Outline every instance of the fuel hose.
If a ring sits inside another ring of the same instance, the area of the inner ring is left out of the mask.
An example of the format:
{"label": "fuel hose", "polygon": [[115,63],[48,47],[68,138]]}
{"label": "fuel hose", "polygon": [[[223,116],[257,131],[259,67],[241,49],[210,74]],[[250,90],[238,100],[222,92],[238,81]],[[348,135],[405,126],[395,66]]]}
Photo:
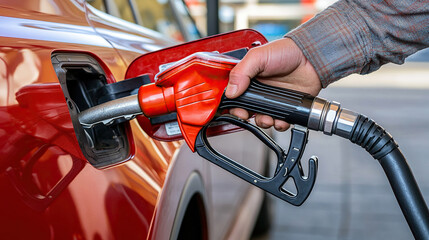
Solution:
{"label": "fuel hose", "polygon": [[223,98],[219,108],[227,109],[237,107],[246,109],[255,112],[269,115],[277,119],[285,120],[290,123],[305,126],[312,130],[321,131],[328,135],[336,135],[347,139],[365,149],[375,159],[380,163],[386,175],[400,207],[413,234],[416,239],[429,239],[429,211],[411,170],[393,137],[374,121],[365,116],[341,107],[339,103],[329,101],[303,93],[287,89],[282,89],[264,84],[253,79],[245,93],[234,99]]}

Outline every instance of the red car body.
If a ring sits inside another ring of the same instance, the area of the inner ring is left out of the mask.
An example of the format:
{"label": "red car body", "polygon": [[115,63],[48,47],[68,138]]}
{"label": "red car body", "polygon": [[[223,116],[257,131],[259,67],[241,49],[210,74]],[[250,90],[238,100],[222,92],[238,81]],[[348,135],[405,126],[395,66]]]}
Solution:
{"label": "red car body", "polygon": [[[5,1],[0,2],[0,208],[0,239],[173,239],[179,237],[185,219],[192,219],[188,224],[196,224],[194,230],[201,239],[248,239],[262,200],[262,192],[204,160],[191,152],[183,141],[169,142],[156,141],[146,134],[136,120],[132,120],[127,128],[130,147],[127,162],[101,171],[90,165],[84,157],[77,141],[64,95],[59,82],[58,71],[52,64],[53,55],[61,54],[92,58],[104,71],[107,84],[123,80],[129,65],[142,54],[174,44],[156,32],[102,13],[81,0],[39,0]],[[222,137],[224,151],[239,161],[264,158],[264,150],[259,147],[257,140],[248,139],[246,132]],[[263,169],[264,161],[247,162],[255,169]]]}

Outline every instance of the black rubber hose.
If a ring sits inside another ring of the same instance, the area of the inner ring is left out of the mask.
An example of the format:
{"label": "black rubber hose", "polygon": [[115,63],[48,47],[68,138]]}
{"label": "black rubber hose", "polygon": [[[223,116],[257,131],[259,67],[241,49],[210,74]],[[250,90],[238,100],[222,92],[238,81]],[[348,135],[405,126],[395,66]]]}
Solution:
{"label": "black rubber hose", "polygon": [[384,170],[403,213],[413,234],[416,239],[429,239],[429,212],[415,179],[404,157],[399,149],[396,149],[391,152],[380,159],[379,161]]}
{"label": "black rubber hose", "polygon": [[386,132],[383,128],[373,121],[360,114],[357,119],[350,138],[352,142],[357,144],[366,149],[374,158],[378,160],[383,168],[402,211],[413,234],[416,239],[429,239],[429,211],[415,179],[404,157],[390,134]]}

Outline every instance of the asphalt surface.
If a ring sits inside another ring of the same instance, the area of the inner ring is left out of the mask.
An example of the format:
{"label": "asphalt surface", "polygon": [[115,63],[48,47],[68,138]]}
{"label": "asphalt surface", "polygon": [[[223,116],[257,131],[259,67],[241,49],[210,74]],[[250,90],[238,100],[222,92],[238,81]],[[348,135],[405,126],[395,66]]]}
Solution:
{"label": "asphalt surface", "polygon": [[[393,240],[414,239],[398,205],[388,182],[380,165],[367,153],[359,147],[344,139],[326,136],[321,133],[311,132],[306,151],[302,159],[304,163],[311,155],[317,155],[319,159],[319,169],[316,183],[312,193],[307,201],[300,207],[295,207],[274,197],[270,198],[272,203],[272,227],[269,233],[254,239],[263,240],[292,239],[307,240],[344,239],[348,240],[367,239],[388,239]],[[369,116],[391,133],[405,155],[425,198],[429,203],[429,89],[421,89],[417,88],[409,89],[377,87],[379,88],[334,87],[322,91],[321,97],[340,102],[342,106]],[[275,134],[276,139],[282,146],[287,147],[289,140],[289,132]]]}

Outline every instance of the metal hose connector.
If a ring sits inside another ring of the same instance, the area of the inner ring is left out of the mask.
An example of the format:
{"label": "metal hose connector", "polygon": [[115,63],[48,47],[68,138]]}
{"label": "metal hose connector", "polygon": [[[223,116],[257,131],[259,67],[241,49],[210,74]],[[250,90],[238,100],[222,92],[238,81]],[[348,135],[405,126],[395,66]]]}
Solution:
{"label": "metal hose connector", "polygon": [[330,135],[334,134],[345,138],[350,139],[352,131],[356,121],[359,114],[350,110],[341,108],[340,103],[333,101],[331,102],[321,98],[315,97],[312,105],[308,122],[308,128],[314,130],[319,131],[323,131],[325,134]]}

